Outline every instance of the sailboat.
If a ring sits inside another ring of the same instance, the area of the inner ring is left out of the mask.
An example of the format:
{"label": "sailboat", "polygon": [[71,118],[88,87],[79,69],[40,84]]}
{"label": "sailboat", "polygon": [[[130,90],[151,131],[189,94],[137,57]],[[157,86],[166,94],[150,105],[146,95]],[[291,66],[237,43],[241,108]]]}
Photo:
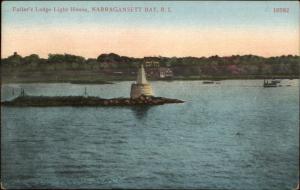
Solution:
{"label": "sailboat", "polygon": [[273,80],[270,82],[268,80],[264,79],[264,82],[263,87],[267,88],[268,87],[277,87],[277,82]]}

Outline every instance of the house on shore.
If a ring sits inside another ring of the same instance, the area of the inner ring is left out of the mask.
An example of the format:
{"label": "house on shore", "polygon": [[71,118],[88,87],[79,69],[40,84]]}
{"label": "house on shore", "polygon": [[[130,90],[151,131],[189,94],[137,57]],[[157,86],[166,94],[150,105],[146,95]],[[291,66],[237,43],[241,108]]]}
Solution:
{"label": "house on shore", "polygon": [[170,68],[164,67],[160,67],[159,70],[159,78],[172,78],[173,76],[173,72]]}

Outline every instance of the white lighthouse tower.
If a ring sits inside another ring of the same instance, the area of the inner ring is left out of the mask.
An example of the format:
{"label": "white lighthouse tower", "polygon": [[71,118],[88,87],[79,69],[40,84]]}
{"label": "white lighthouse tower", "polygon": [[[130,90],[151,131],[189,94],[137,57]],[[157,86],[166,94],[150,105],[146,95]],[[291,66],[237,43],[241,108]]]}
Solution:
{"label": "white lighthouse tower", "polygon": [[139,67],[137,75],[137,78],[136,82],[131,85],[131,90],[130,97],[133,98],[137,98],[142,95],[151,96],[155,95],[153,93],[153,91],[151,86],[148,82],[146,78],[145,71],[142,63]]}

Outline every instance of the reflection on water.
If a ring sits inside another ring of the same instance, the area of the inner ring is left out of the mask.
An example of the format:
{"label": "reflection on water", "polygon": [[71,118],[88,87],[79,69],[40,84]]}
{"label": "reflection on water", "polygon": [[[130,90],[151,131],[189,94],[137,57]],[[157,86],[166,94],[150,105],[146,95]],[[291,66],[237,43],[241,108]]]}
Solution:
{"label": "reflection on water", "polygon": [[134,114],[137,120],[138,119],[140,120],[146,117],[147,116],[147,112],[151,109],[152,106],[132,106],[134,107],[130,107],[130,108]]}

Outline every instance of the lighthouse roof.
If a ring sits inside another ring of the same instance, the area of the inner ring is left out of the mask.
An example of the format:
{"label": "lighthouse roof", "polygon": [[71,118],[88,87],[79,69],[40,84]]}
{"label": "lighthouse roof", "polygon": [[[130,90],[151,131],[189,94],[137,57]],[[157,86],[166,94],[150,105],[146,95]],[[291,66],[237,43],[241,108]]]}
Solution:
{"label": "lighthouse roof", "polygon": [[146,78],[145,71],[142,63],[138,70],[137,80],[136,83],[139,84],[147,84],[148,83]]}

